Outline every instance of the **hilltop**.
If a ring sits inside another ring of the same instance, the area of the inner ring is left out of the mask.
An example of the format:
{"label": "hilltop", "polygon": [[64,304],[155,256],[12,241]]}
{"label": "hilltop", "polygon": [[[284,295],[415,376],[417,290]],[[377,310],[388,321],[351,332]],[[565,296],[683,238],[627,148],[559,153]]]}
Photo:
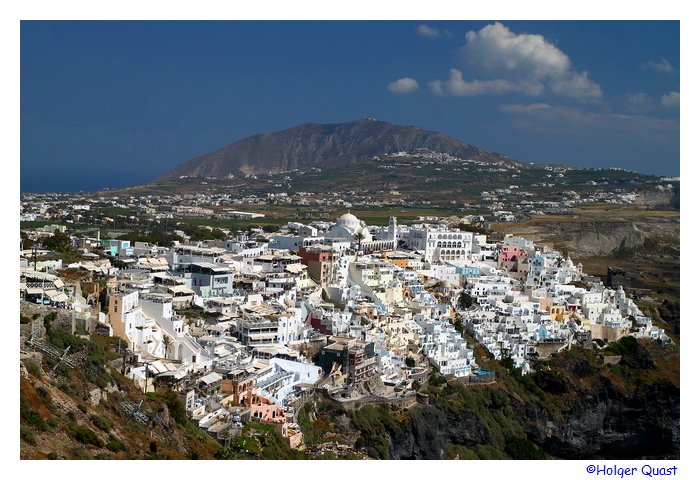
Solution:
{"label": "hilltop", "polygon": [[162,178],[166,179],[184,176],[200,176],[223,177],[230,175],[239,176],[273,172],[279,172],[316,167],[326,167],[351,164],[378,156],[403,152],[413,152],[420,149],[442,153],[465,159],[479,159],[485,161],[504,160],[504,156],[478,148],[437,132],[430,131],[414,126],[402,126],[371,119],[364,119],[356,121],[334,124],[307,123],[276,132],[253,135],[209,153],[197,157],[179,166]]}

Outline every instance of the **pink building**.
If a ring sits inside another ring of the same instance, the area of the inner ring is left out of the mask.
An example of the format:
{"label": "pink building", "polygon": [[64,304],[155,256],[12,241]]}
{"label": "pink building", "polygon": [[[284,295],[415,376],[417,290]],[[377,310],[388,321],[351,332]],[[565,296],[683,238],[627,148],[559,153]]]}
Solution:
{"label": "pink building", "polygon": [[505,262],[516,262],[519,257],[527,257],[527,252],[521,248],[516,246],[508,245],[500,245],[498,259],[499,265]]}
{"label": "pink building", "polygon": [[251,420],[256,421],[275,424],[285,422],[285,413],[283,409],[274,404],[270,404],[268,400],[262,397],[258,397],[256,402],[251,405]]}

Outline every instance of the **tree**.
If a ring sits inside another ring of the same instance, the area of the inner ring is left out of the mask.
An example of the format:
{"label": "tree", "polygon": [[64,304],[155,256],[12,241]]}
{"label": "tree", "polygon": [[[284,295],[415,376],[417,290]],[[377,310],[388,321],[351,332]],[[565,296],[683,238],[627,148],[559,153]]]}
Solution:
{"label": "tree", "polygon": [[57,228],[53,235],[42,242],[45,248],[57,252],[65,252],[69,250],[71,245],[70,237],[67,234],[60,232]]}
{"label": "tree", "polygon": [[26,232],[20,232],[21,242],[24,249],[29,249],[34,245],[34,241],[30,238]]}
{"label": "tree", "polygon": [[460,309],[465,310],[472,306],[473,302],[473,298],[465,291],[461,291],[458,301]]}
{"label": "tree", "polygon": [[167,335],[163,335],[163,345],[165,353],[165,358],[167,358],[171,348],[173,341],[171,337]]}
{"label": "tree", "polygon": [[405,362],[407,367],[412,368],[414,368],[416,364],[416,363],[413,357],[407,356]]}
{"label": "tree", "polygon": [[462,333],[464,332],[464,325],[462,319],[460,315],[457,315],[454,321],[453,322],[454,327],[457,332]]}
{"label": "tree", "polygon": [[357,242],[357,251],[360,251],[361,249],[361,243],[364,237],[362,231],[359,231],[353,235],[353,237]]}

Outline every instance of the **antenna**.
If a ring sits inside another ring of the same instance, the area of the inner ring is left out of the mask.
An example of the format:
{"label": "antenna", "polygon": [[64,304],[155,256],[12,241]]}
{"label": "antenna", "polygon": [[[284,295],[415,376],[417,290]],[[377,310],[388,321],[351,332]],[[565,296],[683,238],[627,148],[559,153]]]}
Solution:
{"label": "antenna", "polygon": [[127,419],[127,424],[128,424],[130,420],[134,418],[138,414],[141,407],[143,403],[143,400],[141,400],[138,405],[134,408],[132,406],[133,410],[128,420]]}
{"label": "antenna", "polygon": [[53,375],[55,371],[58,367],[63,361],[64,359],[71,347],[70,346],[70,345],[67,347],[66,348],[56,364],[50,372],[49,375]]}
{"label": "antenna", "polygon": [[133,418],[144,427],[148,424],[149,419],[149,414],[140,412],[143,403],[142,399],[138,405],[136,405],[127,399],[122,402],[122,409],[124,412],[129,414],[129,418],[126,423],[128,424]]}

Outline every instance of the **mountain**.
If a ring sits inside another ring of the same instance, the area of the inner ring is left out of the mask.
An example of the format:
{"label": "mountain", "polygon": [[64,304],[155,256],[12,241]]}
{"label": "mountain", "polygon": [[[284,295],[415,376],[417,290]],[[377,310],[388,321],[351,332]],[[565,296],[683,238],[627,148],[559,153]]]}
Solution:
{"label": "mountain", "polygon": [[401,126],[371,119],[363,119],[358,121],[336,124],[308,123],[277,132],[253,135],[209,153],[200,156],[180,165],[162,178],[167,179],[182,176],[205,176],[222,177],[230,174],[245,175],[348,164],[378,156],[400,152],[411,152],[421,149],[442,153],[465,159],[478,158],[483,161],[504,160],[504,156],[483,150],[442,134],[411,126]]}

